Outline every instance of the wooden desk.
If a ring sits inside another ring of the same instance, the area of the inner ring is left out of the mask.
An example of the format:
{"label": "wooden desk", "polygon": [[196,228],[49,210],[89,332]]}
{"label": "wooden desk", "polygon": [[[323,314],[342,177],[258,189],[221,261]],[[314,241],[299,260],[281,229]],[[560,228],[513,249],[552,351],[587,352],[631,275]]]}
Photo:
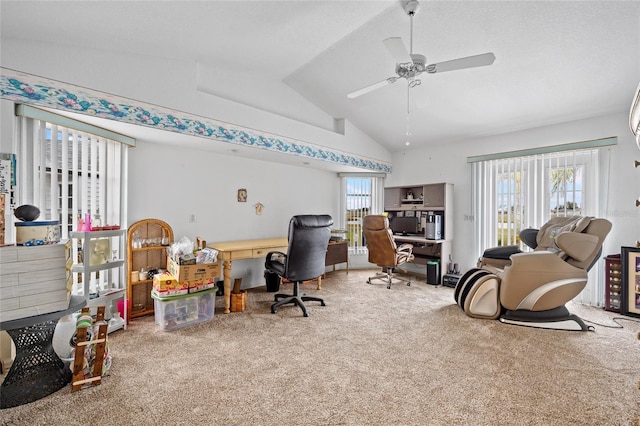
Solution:
{"label": "wooden desk", "polygon": [[411,243],[414,247],[413,251],[414,257],[413,263],[419,265],[426,265],[429,260],[439,259],[440,263],[440,280],[442,283],[444,275],[447,271],[447,262],[449,261],[452,251],[452,240],[433,240],[427,239],[421,236],[409,235],[394,235],[393,237],[397,244],[406,243]]}
{"label": "wooden desk", "polygon": [[280,238],[274,238],[250,240],[220,242],[207,245],[218,251],[218,258],[223,261],[224,292],[225,308],[224,314],[230,313],[231,283],[232,261],[236,260],[247,259],[261,258],[265,259],[268,252],[273,251],[279,251],[286,253],[288,246],[288,237],[282,237]]}

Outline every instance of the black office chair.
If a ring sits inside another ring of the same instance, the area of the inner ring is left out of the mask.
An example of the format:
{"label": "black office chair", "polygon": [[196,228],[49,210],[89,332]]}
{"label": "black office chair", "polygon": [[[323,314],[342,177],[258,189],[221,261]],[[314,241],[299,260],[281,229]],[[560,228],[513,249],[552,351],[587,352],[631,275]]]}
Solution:
{"label": "black office chair", "polygon": [[275,314],[278,307],[288,304],[297,304],[301,309],[306,318],[308,315],[304,301],[318,301],[325,307],[324,299],[309,296],[300,293],[299,286],[302,282],[320,277],[325,271],[325,260],[330,234],[330,227],[333,223],[332,217],[328,215],[297,215],[290,220],[289,229],[287,254],[275,251],[269,252],[266,257],[265,264],[266,269],[293,283],[293,294],[276,294],[274,299],[276,303],[271,306],[271,311]]}

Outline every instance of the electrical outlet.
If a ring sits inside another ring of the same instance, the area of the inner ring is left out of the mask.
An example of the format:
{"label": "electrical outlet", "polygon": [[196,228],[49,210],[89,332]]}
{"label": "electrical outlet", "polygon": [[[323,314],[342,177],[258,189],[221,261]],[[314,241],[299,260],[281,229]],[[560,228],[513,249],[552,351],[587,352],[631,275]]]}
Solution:
{"label": "electrical outlet", "polygon": [[189,217],[189,223],[194,223],[196,222],[196,218],[195,214],[191,214]]}

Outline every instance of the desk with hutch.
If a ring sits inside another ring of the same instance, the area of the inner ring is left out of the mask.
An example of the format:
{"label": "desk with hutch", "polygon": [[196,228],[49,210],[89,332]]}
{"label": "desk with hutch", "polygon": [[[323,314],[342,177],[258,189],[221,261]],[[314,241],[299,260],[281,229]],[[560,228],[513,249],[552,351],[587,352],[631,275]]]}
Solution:
{"label": "desk with hutch", "polygon": [[[447,269],[447,264],[452,252],[453,230],[453,184],[445,183],[400,186],[384,188],[384,201],[385,209],[391,221],[397,216],[415,216],[419,218],[419,234],[409,235],[394,235],[394,239],[399,243],[413,243],[414,264],[421,265],[426,265],[429,261],[438,260],[440,264],[440,283]],[[441,238],[435,239],[427,238],[426,231],[426,219],[428,215],[439,215],[441,223]]]}

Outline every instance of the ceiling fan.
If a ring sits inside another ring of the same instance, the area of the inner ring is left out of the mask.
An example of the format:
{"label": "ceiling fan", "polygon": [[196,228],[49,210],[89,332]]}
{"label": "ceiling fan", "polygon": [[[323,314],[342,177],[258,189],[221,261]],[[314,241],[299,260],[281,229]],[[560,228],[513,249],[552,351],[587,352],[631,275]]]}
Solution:
{"label": "ceiling fan", "polygon": [[413,18],[419,7],[419,2],[415,0],[402,1],[403,8],[405,12],[410,18],[410,50],[408,51],[400,37],[391,37],[384,40],[384,44],[391,54],[396,60],[396,75],[347,94],[348,98],[353,99],[377,89],[393,83],[402,78],[406,79],[408,83],[408,88],[412,88],[421,84],[421,80],[415,78],[424,72],[432,74],[462,69],[491,65],[495,59],[494,53],[487,53],[426,65],[426,56],[419,54],[413,54]]}

